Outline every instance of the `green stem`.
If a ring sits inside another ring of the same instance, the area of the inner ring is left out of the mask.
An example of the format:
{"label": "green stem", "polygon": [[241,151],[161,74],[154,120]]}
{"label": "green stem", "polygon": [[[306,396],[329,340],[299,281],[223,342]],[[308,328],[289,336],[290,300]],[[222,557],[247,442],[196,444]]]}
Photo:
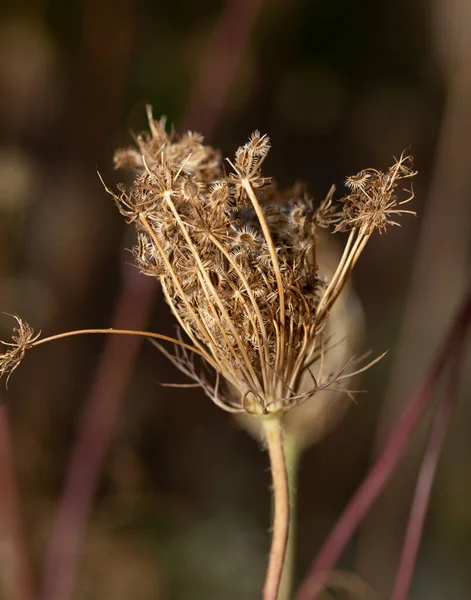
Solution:
{"label": "green stem", "polygon": [[278,600],[288,540],[290,517],[289,491],[284,449],[281,417],[274,416],[262,419],[271,466],[273,485],[274,514],[273,521],[272,542],[263,596],[263,600]]}
{"label": "green stem", "polygon": [[292,437],[286,436],[284,440],[284,450],[288,480],[290,513],[288,542],[287,546],[282,577],[279,595],[279,600],[290,600],[292,592],[295,571],[296,519],[297,513],[296,509],[297,491],[298,469],[300,454],[299,448],[295,441]]}

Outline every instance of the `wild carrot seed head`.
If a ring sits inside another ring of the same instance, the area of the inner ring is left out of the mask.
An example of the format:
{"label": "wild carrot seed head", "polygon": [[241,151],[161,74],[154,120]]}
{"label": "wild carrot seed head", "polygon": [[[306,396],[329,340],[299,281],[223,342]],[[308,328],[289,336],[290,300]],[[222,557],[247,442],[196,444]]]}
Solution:
{"label": "wild carrot seed head", "polygon": [[0,342],[4,345],[11,348],[0,355],[0,377],[7,376],[7,383],[11,375],[18,367],[23,359],[26,352],[39,337],[41,332],[35,334],[34,330],[17,315],[12,315],[17,322],[17,326],[13,329],[11,342]]}
{"label": "wild carrot seed head", "polygon": [[413,169],[413,156],[403,154],[395,162],[385,174],[375,169],[366,169],[355,175],[347,178],[345,184],[351,189],[351,193],[342,199],[344,206],[342,218],[336,229],[340,231],[349,230],[353,227],[364,228],[371,233],[375,228],[381,233],[385,231],[387,225],[400,225],[394,220],[399,214],[416,214],[412,211],[404,210],[399,207],[409,202],[414,196],[412,189],[404,190],[409,195],[401,201],[397,193],[398,184],[400,180],[413,178],[417,173]]}
{"label": "wild carrot seed head", "polygon": [[[150,120],[151,135],[139,135],[138,142],[143,166],[126,192],[121,187],[115,197],[124,217],[137,226],[138,238],[134,253],[142,273],[160,278],[166,299],[185,331],[219,373],[240,391],[239,407],[264,413],[270,401],[291,396],[304,361],[308,357],[316,327],[316,310],[324,284],[317,275],[315,253],[316,225],[312,200],[309,196],[290,198],[287,203],[260,170],[270,148],[269,138],[256,131],[247,143],[238,149],[232,164],[234,172],[226,177],[219,153],[205,145],[201,136],[189,133],[183,136],[165,133],[164,121]],[[134,171],[140,163],[132,151],[117,151],[115,166],[130,166]],[[270,202],[264,204],[264,195],[268,190]]]}
{"label": "wild carrot seed head", "polygon": [[[333,187],[318,209],[314,208],[312,198],[298,188],[294,194],[281,194],[261,170],[270,147],[269,138],[257,131],[236,151],[231,173],[226,177],[220,153],[205,145],[201,135],[189,133],[179,137],[175,132],[166,133],[165,120],[155,121],[150,114],[150,133],[138,137],[140,158],[132,151],[119,151],[115,156],[116,167],[130,166],[139,173],[129,188],[115,196],[126,219],[135,223],[138,233],[138,243],[134,251],[142,273],[160,278],[166,299],[182,327],[207,360],[240,395],[237,401],[226,399],[228,407],[262,413],[285,410],[298,402],[297,387],[302,374],[318,356],[316,342],[331,308],[349,273],[346,263],[358,257],[349,255],[329,287],[318,272],[316,252],[316,228],[337,224],[336,230],[359,229],[365,237],[375,228],[383,229],[398,212],[395,190],[398,180],[413,175],[410,157],[401,157],[385,175],[371,168],[346,181],[352,192],[343,199],[343,212],[332,203]],[[224,397],[225,389],[216,391]]]}
{"label": "wild carrot seed head", "polygon": [[[300,382],[315,362],[321,360],[328,345],[321,340],[329,314],[366,242],[374,229],[384,230],[398,214],[410,212],[399,207],[413,197],[412,191],[403,202],[398,197],[398,181],[414,176],[411,157],[402,155],[385,174],[370,168],[346,180],[351,192],[343,200],[342,211],[333,202],[333,186],[318,208],[300,185],[282,194],[261,171],[270,147],[270,139],[256,131],[245,145],[237,150],[228,176],[219,151],[205,144],[201,134],[167,132],[165,119],[154,120],[148,108],[150,132],[137,137],[137,149],[117,150],[114,159],[116,168],[128,168],[136,174],[130,186],[119,185],[116,193],[111,192],[123,217],[137,228],[137,241],[133,251],[141,272],[160,280],[165,298],[181,327],[192,341],[194,350],[216,371],[216,381],[210,384],[203,375],[198,375],[187,351],[180,348],[173,357],[163,350],[180,369],[199,383],[216,404],[228,410],[261,414],[285,411],[346,376],[344,372],[328,374],[323,381],[314,380],[313,390],[300,392]],[[350,237],[336,271],[329,281],[319,273],[317,255],[317,229],[336,225],[335,231],[350,230]],[[19,320],[9,351],[0,356],[0,375],[13,372],[35,339],[31,328]]]}

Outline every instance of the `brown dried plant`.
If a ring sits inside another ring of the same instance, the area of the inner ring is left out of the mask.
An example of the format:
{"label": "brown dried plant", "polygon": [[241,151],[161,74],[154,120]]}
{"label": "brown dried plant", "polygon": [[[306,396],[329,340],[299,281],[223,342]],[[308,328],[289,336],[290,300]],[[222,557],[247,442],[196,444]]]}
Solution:
{"label": "brown dried plant", "polygon": [[[138,239],[134,254],[141,271],[160,280],[165,298],[181,327],[204,358],[223,379],[224,385],[211,385],[197,374],[187,353],[173,356],[174,363],[203,387],[218,405],[232,412],[247,412],[260,415],[287,410],[332,383],[346,377],[346,373],[328,374],[325,380],[314,383],[311,391],[299,393],[298,385],[304,372],[320,359],[324,349],[319,340],[333,304],[342,290],[354,265],[372,232],[377,229],[381,232],[399,213],[410,212],[400,207],[413,198],[411,190],[401,202],[397,195],[398,181],[414,176],[411,157],[402,155],[386,173],[368,169],[346,181],[352,192],[343,199],[343,210],[332,204],[333,188],[316,210],[309,195],[297,188],[282,194],[261,170],[270,147],[269,138],[256,131],[229,163],[232,170],[227,176],[220,153],[205,145],[201,136],[190,132],[181,136],[165,130],[165,120],[155,121],[149,111],[150,133],[137,137],[138,150],[120,150],[115,155],[115,167],[135,170],[136,176],[129,188],[121,184],[118,194],[112,193],[124,218],[136,226]],[[332,279],[328,283],[319,272],[316,250],[318,230],[335,224],[335,231],[350,231],[344,254]]]}
{"label": "brown dried plant", "polygon": [[[141,273],[159,279],[166,300],[189,342],[150,332],[104,329],[75,331],[40,339],[20,317],[8,350],[0,356],[0,375],[10,376],[30,348],[58,338],[88,333],[110,333],[150,337],[180,370],[202,388],[215,404],[229,412],[256,415],[262,422],[272,468],[275,512],[272,545],[263,599],[278,600],[289,529],[289,493],[283,444],[283,416],[288,410],[311,398],[320,390],[333,389],[348,392],[341,382],[366,369],[380,358],[352,372],[352,360],[337,372],[326,372],[324,356],[329,349],[328,318],[371,234],[377,229],[381,233],[403,213],[415,214],[401,207],[413,198],[412,188],[400,195],[399,181],[415,176],[411,156],[402,154],[385,173],[369,168],[345,180],[350,192],[337,205],[333,204],[333,186],[318,208],[300,185],[282,193],[261,170],[270,147],[269,138],[256,131],[226,164],[218,150],[204,144],[202,136],[191,132],[182,135],[166,130],[165,119],[154,120],[148,108],[150,132],[137,136],[137,148],[116,151],[115,166],[133,171],[135,177],[129,186],[120,184],[116,193],[106,188],[114,198],[123,217],[136,228],[137,240],[133,252]],[[342,255],[333,275],[327,279],[318,267],[318,241],[320,228],[349,233]],[[215,370],[215,378],[209,377],[195,367],[194,354]],[[155,340],[174,342],[176,350],[172,355]],[[310,377],[313,385],[306,390],[306,375]]]}
{"label": "brown dried plant", "polygon": [[18,315],[12,315],[18,324],[13,329],[11,342],[6,342],[2,341],[2,344],[11,348],[11,349],[0,355],[0,377],[6,376],[7,383],[13,372],[17,369],[24,357],[26,351],[34,346],[34,342],[40,337],[40,332],[35,334],[31,326],[21,320]]}
{"label": "brown dried plant", "polygon": [[[270,147],[269,138],[256,131],[245,145],[238,149],[227,173],[220,152],[204,144],[202,135],[190,132],[183,135],[166,131],[165,119],[154,120],[148,108],[150,132],[137,136],[137,149],[118,150],[114,155],[115,167],[134,170],[135,177],[130,186],[119,185],[117,194],[106,188],[114,197],[121,213],[137,229],[137,243],[132,252],[142,273],[159,279],[166,301],[192,345],[184,344],[181,339],[173,341],[187,350],[169,356],[180,369],[202,386],[214,402],[228,411],[263,415],[288,410],[334,382],[353,374],[344,372],[327,374],[323,381],[315,381],[311,391],[299,393],[298,385],[304,373],[321,359],[327,345],[320,341],[329,314],[372,232],[377,229],[382,233],[402,213],[414,213],[401,207],[414,197],[410,188],[402,201],[398,196],[398,181],[415,176],[411,156],[402,154],[386,173],[370,168],[346,179],[350,193],[333,205],[333,187],[316,209],[309,194],[298,186],[287,192],[281,193],[261,169]],[[333,226],[334,232],[349,231],[349,237],[334,275],[327,281],[319,271],[317,257],[317,230]],[[0,356],[0,375],[9,374],[18,367],[27,349],[39,343],[31,328],[16,317],[18,323],[10,350]],[[189,349],[199,354],[218,374],[216,386],[197,374]]]}

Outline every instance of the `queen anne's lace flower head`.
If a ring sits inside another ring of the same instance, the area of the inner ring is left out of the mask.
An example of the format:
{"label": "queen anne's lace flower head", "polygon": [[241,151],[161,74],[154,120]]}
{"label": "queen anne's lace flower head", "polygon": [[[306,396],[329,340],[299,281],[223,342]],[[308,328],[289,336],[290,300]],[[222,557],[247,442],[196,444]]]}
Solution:
{"label": "queen anne's lace flower head", "polygon": [[[187,354],[172,357],[177,366],[202,384],[208,394],[228,409],[262,413],[284,410],[307,398],[309,394],[298,394],[297,387],[302,375],[321,355],[319,339],[331,308],[369,236],[375,228],[382,231],[402,210],[396,195],[397,181],[413,175],[411,157],[402,156],[386,174],[370,169],[346,180],[351,193],[343,199],[343,211],[332,204],[333,188],[319,207],[315,208],[312,198],[298,187],[282,194],[261,171],[270,147],[269,138],[256,131],[228,162],[232,170],[228,176],[220,153],[205,144],[200,135],[189,132],[181,136],[165,130],[165,120],[155,121],[150,114],[150,133],[138,136],[138,150],[119,150],[115,156],[115,165],[132,169],[137,174],[129,187],[121,186],[118,194],[113,194],[124,217],[136,225],[138,240],[133,252],[141,271],[160,280],[166,300],[184,331],[218,374],[217,386],[197,376]],[[349,247],[329,284],[318,271],[316,248],[318,228],[334,225],[337,230],[351,230]],[[220,376],[226,385],[219,385]]]}
{"label": "queen anne's lace flower head", "polygon": [[[369,168],[345,180],[350,193],[341,200],[340,208],[333,204],[333,187],[317,208],[301,185],[282,193],[261,170],[270,147],[270,138],[255,131],[245,145],[237,150],[234,159],[223,162],[220,152],[205,144],[201,135],[190,132],[180,135],[166,129],[165,119],[154,120],[149,108],[149,132],[137,137],[137,149],[117,150],[114,159],[116,168],[126,168],[135,174],[129,187],[122,184],[112,193],[122,215],[137,229],[137,240],[133,251],[138,266],[143,273],[160,281],[166,301],[192,345],[176,339],[177,351],[173,356],[161,348],[176,366],[202,386],[215,403],[229,411],[267,414],[286,410],[353,373],[329,373],[321,381],[312,374],[313,364],[321,362],[330,343],[322,336],[330,313],[370,235],[376,228],[381,232],[401,214],[411,212],[401,207],[413,197],[411,190],[402,201],[398,196],[398,181],[414,176],[411,157],[402,155],[386,173]],[[91,331],[73,332],[36,341],[38,337],[28,325],[16,317],[18,325],[7,350],[0,358],[0,375],[10,375],[19,365],[26,351],[33,346],[57,338]],[[328,279],[319,271],[317,254],[319,229],[332,227],[337,231],[349,231],[349,237],[335,273]],[[216,373],[215,382],[197,372],[189,350],[201,356]],[[300,384],[307,372],[312,377],[313,389],[301,392]],[[113,331],[117,333],[148,335],[144,332]],[[170,339],[159,334],[148,334],[157,339]]]}

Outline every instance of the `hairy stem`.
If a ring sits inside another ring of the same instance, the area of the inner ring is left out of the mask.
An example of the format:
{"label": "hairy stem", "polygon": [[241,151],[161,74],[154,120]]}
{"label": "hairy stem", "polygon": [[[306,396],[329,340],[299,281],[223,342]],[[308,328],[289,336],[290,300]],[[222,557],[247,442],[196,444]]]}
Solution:
{"label": "hairy stem", "polygon": [[300,451],[297,443],[293,438],[287,436],[284,440],[284,450],[289,493],[289,506],[290,510],[288,539],[281,582],[279,596],[279,600],[291,600],[295,570],[295,564],[296,516],[296,502],[297,490],[298,468],[300,455]]}
{"label": "hairy stem", "polygon": [[267,447],[269,453],[273,484],[274,515],[273,520],[272,542],[263,596],[263,600],[277,600],[281,582],[287,547],[289,530],[290,514],[288,479],[283,441],[282,420],[279,416],[263,419],[263,424]]}

